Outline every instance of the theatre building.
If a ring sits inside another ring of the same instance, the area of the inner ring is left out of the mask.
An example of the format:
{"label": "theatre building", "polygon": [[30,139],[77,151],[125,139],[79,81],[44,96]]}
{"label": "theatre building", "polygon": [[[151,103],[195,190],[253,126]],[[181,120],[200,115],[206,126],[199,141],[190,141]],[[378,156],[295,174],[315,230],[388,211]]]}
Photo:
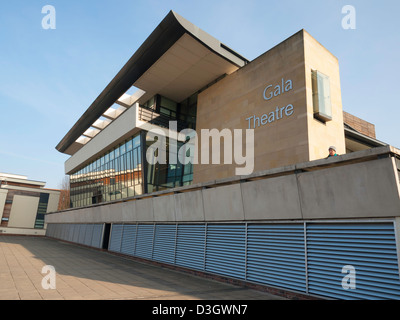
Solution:
{"label": "theatre building", "polygon": [[[242,285],[253,286],[288,296],[348,299],[400,299],[399,260],[399,150],[376,139],[375,126],[343,110],[338,59],[306,31],[301,30],[251,61],[175,13],[171,11],[148,37],[56,146],[57,151],[70,155],[65,164],[65,173],[70,175],[71,209],[47,215],[47,236],[85,245],[183,270],[194,270],[200,274],[228,279]],[[338,156],[327,158],[329,146],[335,146]]]}

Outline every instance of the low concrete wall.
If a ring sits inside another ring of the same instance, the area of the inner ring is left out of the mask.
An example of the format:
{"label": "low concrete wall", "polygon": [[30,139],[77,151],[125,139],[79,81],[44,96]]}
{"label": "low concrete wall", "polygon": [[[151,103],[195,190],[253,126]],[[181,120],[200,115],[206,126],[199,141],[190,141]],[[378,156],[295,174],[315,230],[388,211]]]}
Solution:
{"label": "low concrete wall", "polygon": [[24,228],[16,228],[4,227],[0,227],[0,235],[5,235],[3,234],[10,235],[18,235],[37,236],[45,236],[46,232],[46,229],[42,229]]}
{"label": "low concrete wall", "polygon": [[313,161],[256,173],[252,175],[220,180],[167,190],[108,203],[77,209],[71,209],[46,215],[45,223],[165,222],[265,221],[276,220],[321,219],[381,217],[400,217],[400,199],[399,176],[396,162],[400,156],[399,150],[388,146],[353,153],[332,158]]}

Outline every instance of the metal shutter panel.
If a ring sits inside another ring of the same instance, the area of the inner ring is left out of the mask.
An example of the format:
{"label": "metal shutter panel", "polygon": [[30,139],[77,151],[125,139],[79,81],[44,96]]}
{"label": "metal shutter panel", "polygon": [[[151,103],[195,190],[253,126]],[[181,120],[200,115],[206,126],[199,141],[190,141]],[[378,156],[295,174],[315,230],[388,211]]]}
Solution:
{"label": "metal shutter panel", "polygon": [[111,233],[109,243],[109,251],[120,252],[121,248],[121,240],[122,236],[123,226],[122,224],[113,224],[111,228]]}
{"label": "metal shutter panel", "polygon": [[48,237],[53,237],[54,229],[54,224],[47,224],[46,231],[45,235]]}
{"label": "metal shutter panel", "polygon": [[74,227],[74,229],[73,242],[78,243],[78,241],[80,230],[80,224],[75,224]]}
{"label": "metal shutter panel", "polygon": [[88,224],[86,227],[85,233],[84,244],[88,246],[91,246],[93,231],[93,224]]}
{"label": "metal shutter panel", "polygon": [[96,248],[100,248],[102,247],[103,231],[103,224],[95,224],[93,227],[93,234],[91,244],[91,246]]}
{"label": "metal shutter panel", "polygon": [[63,240],[65,239],[66,229],[65,225],[64,224],[60,224],[61,231],[60,232],[60,239]]}
{"label": "metal shutter panel", "polygon": [[175,252],[176,230],[176,225],[167,225],[161,224],[155,226],[154,246],[153,255],[153,259],[159,261],[167,263],[174,264],[175,258]]}
{"label": "metal shutter panel", "polygon": [[58,239],[62,239],[62,230],[63,232],[62,224],[57,224],[57,237]]}
{"label": "metal shutter panel", "polygon": [[71,242],[73,241],[74,227],[74,225],[72,224],[69,225],[69,230],[67,240]]}
{"label": "metal shutter panel", "polygon": [[206,262],[205,266],[206,271],[224,275],[236,278],[245,279],[245,255],[246,251],[245,247],[246,243],[246,225],[238,225],[232,224],[222,225],[214,224],[212,225],[207,225],[206,254]]}
{"label": "metal shutter panel", "polygon": [[204,270],[205,239],[205,224],[183,224],[178,226],[177,234],[176,253],[176,258],[175,263],[180,266],[200,270]]}
{"label": "metal shutter panel", "polygon": [[136,242],[135,251],[135,255],[144,258],[148,259],[152,259],[153,240],[154,236],[154,225],[138,225]]}
{"label": "metal shutter panel", "polygon": [[[342,299],[400,299],[400,287],[398,261],[393,223],[360,223],[314,224],[310,223],[307,227],[307,245],[308,267],[309,293],[324,296]],[[342,286],[342,279],[347,275],[341,273],[344,265],[352,265],[355,269],[356,289],[345,290]]]}
{"label": "metal shutter panel", "polygon": [[86,230],[86,224],[84,224],[80,225],[78,240],[79,245],[84,243],[85,234]]}
{"label": "metal shutter panel", "polygon": [[304,246],[304,224],[286,224],[254,225],[249,223],[248,228],[247,257],[247,280],[269,285],[306,292],[305,244]]}
{"label": "metal shutter panel", "polygon": [[66,230],[66,226],[63,224],[61,224],[61,235],[60,237],[63,241],[65,238]]}
{"label": "metal shutter panel", "polygon": [[124,225],[123,228],[122,240],[121,247],[121,253],[133,256],[135,255],[135,248],[136,234],[136,230],[137,226],[135,225]]}

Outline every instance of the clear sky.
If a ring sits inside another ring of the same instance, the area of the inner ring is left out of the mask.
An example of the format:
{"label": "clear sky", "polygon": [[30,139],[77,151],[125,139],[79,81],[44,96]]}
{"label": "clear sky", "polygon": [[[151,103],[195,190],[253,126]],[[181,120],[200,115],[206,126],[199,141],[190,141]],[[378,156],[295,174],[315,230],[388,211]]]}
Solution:
{"label": "clear sky", "polygon": [[[165,16],[173,10],[250,60],[254,59],[301,29],[305,29],[340,60],[342,99],[344,110],[376,125],[377,138],[400,149],[399,119],[400,31],[400,0],[371,1],[367,0],[278,0],[204,0],[200,1],[182,0],[16,0],[10,1],[0,0],[0,104],[1,112],[0,149],[0,172],[26,175],[29,179],[45,181],[48,188],[58,188],[64,176],[64,163],[68,156],[58,152],[55,147],[58,143]],[[45,5],[53,5],[56,11],[56,29],[42,29],[42,19],[47,15],[41,11]],[[344,5],[352,5],[355,9],[356,29],[344,29],[341,21],[347,14],[341,12]]]}

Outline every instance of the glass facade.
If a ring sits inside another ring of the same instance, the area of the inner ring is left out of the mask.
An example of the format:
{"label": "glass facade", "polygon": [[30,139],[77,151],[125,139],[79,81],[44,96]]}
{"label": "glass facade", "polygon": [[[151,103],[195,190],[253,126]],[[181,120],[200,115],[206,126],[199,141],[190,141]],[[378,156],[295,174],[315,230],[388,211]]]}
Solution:
{"label": "glass facade", "polygon": [[[147,186],[148,192],[152,192],[186,185],[190,185],[193,179],[193,164],[189,163],[185,165],[180,163],[179,161],[175,161],[178,163],[171,163],[169,158],[170,146],[168,138],[166,145],[167,163],[163,164],[158,162],[154,164],[146,163],[147,169]],[[180,149],[184,144],[183,142],[177,142],[177,157]],[[154,142],[149,140],[146,144],[146,151]]]}
{"label": "glass facade", "polygon": [[[171,163],[169,157],[167,155],[167,163],[146,164],[147,188],[147,192],[157,191],[180,186],[189,185],[193,179],[193,164],[191,163],[185,165],[177,161],[177,163]],[[164,125],[161,123],[158,125],[167,126],[168,121],[177,121],[177,127],[178,131],[185,129],[195,129],[197,108],[197,94],[195,94],[180,103],[175,102],[162,96],[158,95],[154,98],[150,100],[150,104],[155,108],[156,112],[160,114],[160,117],[166,120]],[[170,142],[167,137],[165,153],[169,155],[170,149]],[[177,141],[177,146],[177,153],[185,143]],[[152,141],[146,141],[146,153],[150,146],[155,142]]]}
{"label": "glass facade", "polygon": [[[159,163],[151,164],[146,161],[146,153],[148,149],[155,141],[146,140],[147,131],[141,132],[108,151],[103,155],[72,174],[70,178],[70,190],[71,208],[80,207],[98,203],[121,199],[155,191],[191,184],[193,177],[193,163],[184,164],[179,163],[171,163],[168,156],[166,164]],[[170,121],[177,121],[179,131],[186,128],[195,129],[197,106],[197,93],[180,103],[175,102],[160,95],[156,95],[139,107],[148,113],[142,113],[142,121],[147,121],[159,126],[167,127]],[[185,142],[177,142],[177,153],[185,143]],[[167,137],[166,151],[169,155],[169,141]]]}
{"label": "glass facade", "polygon": [[39,203],[38,208],[37,215],[35,221],[34,228],[41,229],[45,228],[44,227],[44,218],[47,211],[48,204],[49,198],[49,194],[47,193],[40,193]]}
{"label": "glass facade", "polygon": [[71,207],[80,207],[102,202],[116,200],[144,193],[142,169],[141,134],[138,134],[123,142],[83,168],[70,176]]}

